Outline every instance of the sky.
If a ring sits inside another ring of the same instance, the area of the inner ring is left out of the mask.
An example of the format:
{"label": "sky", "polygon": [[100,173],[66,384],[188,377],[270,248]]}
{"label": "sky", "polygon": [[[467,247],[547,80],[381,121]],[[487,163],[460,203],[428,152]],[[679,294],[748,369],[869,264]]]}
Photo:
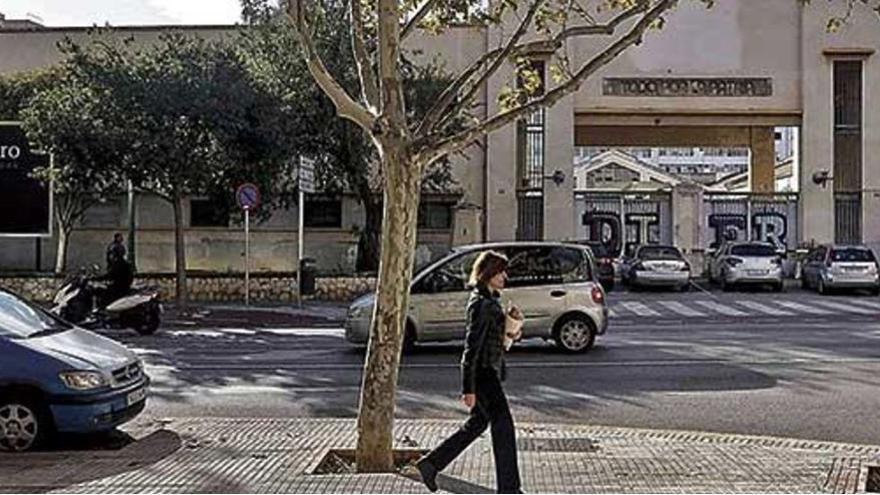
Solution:
{"label": "sky", "polygon": [[107,23],[118,26],[125,25],[168,24],[232,24],[240,21],[240,0],[0,0],[0,11],[9,19],[23,19],[29,17],[47,26],[54,27],[105,25]]}

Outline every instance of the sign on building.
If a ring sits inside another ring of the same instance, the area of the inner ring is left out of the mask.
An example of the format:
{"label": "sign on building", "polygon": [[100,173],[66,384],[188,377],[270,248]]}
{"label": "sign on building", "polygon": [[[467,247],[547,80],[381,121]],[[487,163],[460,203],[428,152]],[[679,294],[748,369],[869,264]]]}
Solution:
{"label": "sign on building", "polygon": [[51,188],[49,184],[36,179],[32,175],[35,169],[50,166],[50,155],[33,151],[19,123],[6,122],[0,124],[0,235],[5,236],[36,237],[51,237],[52,224]]}

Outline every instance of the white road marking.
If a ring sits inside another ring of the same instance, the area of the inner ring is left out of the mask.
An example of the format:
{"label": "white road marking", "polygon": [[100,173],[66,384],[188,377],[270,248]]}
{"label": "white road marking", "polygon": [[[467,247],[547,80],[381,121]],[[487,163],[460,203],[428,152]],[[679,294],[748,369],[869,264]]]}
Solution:
{"label": "white road marking", "polygon": [[787,311],[779,309],[774,308],[754,301],[746,300],[737,300],[737,304],[744,306],[750,309],[758,311],[769,315],[778,316],[794,316],[794,313]]}
{"label": "white road marking", "polygon": [[345,330],[342,328],[267,328],[263,329],[259,329],[259,333],[268,333],[281,336],[294,336],[313,337],[317,336],[326,337],[338,337],[343,338],[345,335]]}
{"label": "white road marking", "polygon": [[713,301],[694,301],[694,303],[709,309],[728,316],[749,316],[749,314],[734,308],[727,306],[721,304]]}
{"label": "white road marking", "polygon": [[816,299],[812,299],[811,303],[820,305],[841,311],[865,315],[876,315],[879,313],[875,310],[871,310],[863,307],[853,306],[848,304]]}
{"label": "white road marking", "polygon": [[828,310],[811,306],[806,305],[791,301],[774,301],[774,303],[788,308],[794,310],[810,314],[819,315],[828,315],[833,313]]}
{"label": "white road marking", "polygon": [[674,301],[658,301],[659,304],[674,312],[684,316],[701,317],[705,317],[706,314],[684,305],[678,302]]}
{"label": "white road marking", "polygon": [[872,308],[880,310],[880,302],[867,300],[863,299],[849,299],[846,301],[852,304],[855,304]]}
{"label": "white road marking", "polygon": [[638,302],[630,301],[620,303],[624,308],[635,313],[639,316],[661,316],[661,314],[642,303]]}

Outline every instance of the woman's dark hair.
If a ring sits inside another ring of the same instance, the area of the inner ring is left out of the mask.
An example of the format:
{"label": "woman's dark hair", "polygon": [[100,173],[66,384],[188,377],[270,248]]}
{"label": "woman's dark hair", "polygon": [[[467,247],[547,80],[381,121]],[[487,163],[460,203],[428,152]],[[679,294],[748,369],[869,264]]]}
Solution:
{"label": "woman's dark hair", "polygon": [[469,286],[475,287],[486,283],[497,274],[507,270],[508,266],[508,258],[502,254],[494,251],[486,251],[479,255],[473,265],[469,279]]}

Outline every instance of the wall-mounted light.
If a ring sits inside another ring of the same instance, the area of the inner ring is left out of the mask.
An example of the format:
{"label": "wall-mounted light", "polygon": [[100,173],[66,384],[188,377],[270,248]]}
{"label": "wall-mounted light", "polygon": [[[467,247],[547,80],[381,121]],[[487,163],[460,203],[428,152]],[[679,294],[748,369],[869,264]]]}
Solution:
{"label": "wall-mounted light", "polygon": [[833,180],[833,177],[830,176],[830,172],[827,170],[821,170],[812,174],[812,179],[813,183],[817,185],[821,185],[823,189],[826,187],[828,182]]}
{"label": "wall-mounted light", "polygon": [[565,176],[564,172],[560,170],[556,170],[553,174],[548,176],[544,176],[544,180],[552,180],[556,186],[560,186],[565,180]]}

